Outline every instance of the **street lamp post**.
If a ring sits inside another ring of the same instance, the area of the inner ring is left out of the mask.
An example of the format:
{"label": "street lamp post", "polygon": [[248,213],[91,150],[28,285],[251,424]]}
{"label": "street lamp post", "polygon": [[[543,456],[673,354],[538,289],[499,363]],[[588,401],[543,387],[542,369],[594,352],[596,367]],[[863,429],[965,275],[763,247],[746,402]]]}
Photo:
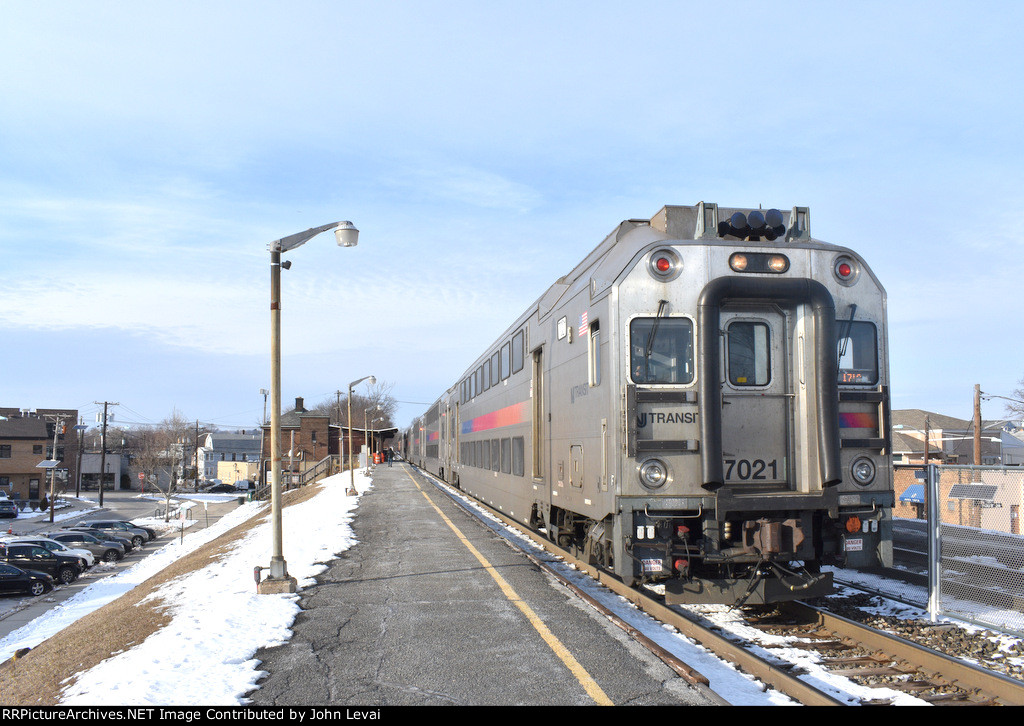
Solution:
{"label": "street lamp post", "polygon": [[[369,420],[368,413],[369,413],[368,409],[364,408],[364,442],[368,442],[368,453],[366,461],[365,472],[368,476],[370,472],[370,458],[373,454],[374,442],[370,435],[370,427],[374,421],[379,420],[377,419]],[[378,405],[374,411],[382,410],[382,406]]]}
{"label": "street lamp post", "polygon": [[290,262],[281,263],[281,254],[300,246],[321,233],[333,229],[339,246],[348,247],[357,246],[358,231],[351,222],[343,221],[314,228],[274,241],[268,245],[271,257],[271,439],[271,511],[273,547],[269,576],[260,582],[258,592],[267,593],[295,592],[297,588],[296,580],[288,576],[286,563],[283,553],[283,535],[281,501],[281,368],[281,286],[280,273],[282,266],[288,270]]}
{"label": "street lamp post", "polygon": [[369,385],[374,385],[376,381],[375,377],[371,375],[359,379],[349,384],[348,389],[348,399],[347,403],[348,409],[347,415],[348,431],[348,458],[347,463],[350,469],[350,487],[346,495],[354,496],[358,493],[354,485],[354,469],[351,458],[353,445],[352,442],[352,428],[351,405],[354,386],[364,381],[369,381]]}
{"label": "street lamp post", "polygon": [[[383,454],[382,441],[377,443],[376,430],[376,426],[375,426],[378,421],[383,421],[385,417],[378,417],[370,420],[370,427],[372,432],[374,433],[373,440],[375,444],[379,443],[381,447],[381,452],[376,452]],[[378,410],[380,410],[384,407],[378,405]]]}

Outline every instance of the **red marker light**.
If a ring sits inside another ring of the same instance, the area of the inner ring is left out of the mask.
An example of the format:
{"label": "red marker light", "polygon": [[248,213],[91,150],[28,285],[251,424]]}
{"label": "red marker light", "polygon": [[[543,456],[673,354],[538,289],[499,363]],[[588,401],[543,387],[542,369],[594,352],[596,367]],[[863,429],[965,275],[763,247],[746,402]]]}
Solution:
{"label": "red marker light", "polygon": [[681,261],[677,253],[671,249],[656,250],[648,259],[647,268],[650,275],[661,282],[669,282],[673,280],[680,274],[682,267]]}
{"label": "red marker light", "polygon": [[835,260],[833,267],[833,273],[836,280],[846,286],[852,285],[857,281],[859,273],[859,269],[855,261],[847,256],[843,256]]}

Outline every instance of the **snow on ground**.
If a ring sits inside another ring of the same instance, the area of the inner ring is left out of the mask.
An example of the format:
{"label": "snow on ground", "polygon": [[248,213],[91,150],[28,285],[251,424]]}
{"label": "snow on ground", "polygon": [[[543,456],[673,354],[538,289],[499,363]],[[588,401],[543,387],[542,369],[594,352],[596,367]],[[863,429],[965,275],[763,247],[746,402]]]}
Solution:
{"label": "snow on ground", "polygon": [[[247,705],[245,694],[255,688],[261,675],[259,662],[253,658],[258,649],[286,643],[299,610],[298,595],[257,595],[252,568],[270,564],[271,523],[267,522],[254,527],[227,552],[202,569],[163,585],[153,596],[168,604],[172,622],[130,650],[116,654],[83,674],[61,694],[61,705],[128,706]],[[267,503],[251,502],[240,505],[212,526],[194,533],[186,532],[130,568],[97,581],[27,625],[0,640],[0,659],[10,658],[17,649],[38,645],[81,617],[111,601],[228,530],[266,511]],[[290,575],[297,578],[300,590],[310,585],[330,560],[355,544],[350,524],[362,497],[345,495],[349,480],[348,474],[324,479],[323,491],[309,500],[283,509],[285,555]],[[673,630],[652,622],[643,612],[626,613],[633,625],[710,678],[715,690],[736,705],[781,705],[793,702],[777,693],[763,691],[760,685]],[[735,629],[737,616],[726,608],[706,608],[703,615],[727,629]],[[810,661],[806,663],[809,680],[828,683],[829,677]],[[589,593],[609,607],[621,599],[595,588]],[[372,486],[369,478],[357,472],[354,484],[361,494]],[[896,703],[921,702],[893,693]]]}
{"label": "snow on ground", "polygon": [[[258,662],[252,658],[258,648],[284,643],[290,635],[290,627],[299,611],[298,595],[257,595],[253,567],[270,565],[271,527],[269,521],[253,528],[229,550],[203,569],[165,584],[153,596],[169,604],[172,622],[140,644],[110,658],[84,673],[61,696],[62,705],[245,705],[244,694],[254,687],[260,675]],[[113,600],[187,554],[268,508],[266,503],[249,502],[238,507],[214,525],[171,542],[127,570],[98,581],[0,641],[0,659],[10,658],[17,649],[35,646],[92,611]],[[290,575],[298,579],[299,589],[311,585],[332,558],[354,544],[350,523],[361,497],[346,495],[349,475],[326,478],[322,492],[308,501],[282,509],[285,555]],[[355,482],[359,493],[369,489],[369,479],[357,472]]]}

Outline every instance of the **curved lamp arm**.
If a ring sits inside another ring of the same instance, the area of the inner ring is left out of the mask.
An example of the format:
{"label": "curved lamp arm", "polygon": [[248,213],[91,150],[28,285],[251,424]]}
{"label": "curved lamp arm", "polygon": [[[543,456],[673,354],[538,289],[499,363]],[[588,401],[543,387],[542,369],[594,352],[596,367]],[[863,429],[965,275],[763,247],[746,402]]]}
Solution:
{"label": "curved lamp arm", "polygon": [[356,246],[358,238],[358,229],[349,221],[341,221],[314,228],[271,242],[268,246],[269,251],[285,252],[298,247],[317,235],[329,230],[334,229],[339,246],[351,247]]}

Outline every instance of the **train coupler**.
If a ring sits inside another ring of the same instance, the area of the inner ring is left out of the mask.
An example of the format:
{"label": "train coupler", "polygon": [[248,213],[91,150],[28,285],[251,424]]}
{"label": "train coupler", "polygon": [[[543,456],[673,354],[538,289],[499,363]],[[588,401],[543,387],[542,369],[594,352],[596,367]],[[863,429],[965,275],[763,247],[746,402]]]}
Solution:
{"label": "train coupler", "polygon": [[667,580],[665,584],[665,604],[711,604],[732,603],[736,605],[761,605],[830,595],[833,591],[832,573],[794,573],[786,571],[780,572],[774,569],[771,573],[755,575],[753,580],[728,578],[722,579],[695,578]]}

